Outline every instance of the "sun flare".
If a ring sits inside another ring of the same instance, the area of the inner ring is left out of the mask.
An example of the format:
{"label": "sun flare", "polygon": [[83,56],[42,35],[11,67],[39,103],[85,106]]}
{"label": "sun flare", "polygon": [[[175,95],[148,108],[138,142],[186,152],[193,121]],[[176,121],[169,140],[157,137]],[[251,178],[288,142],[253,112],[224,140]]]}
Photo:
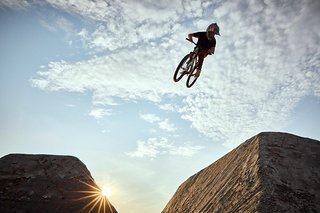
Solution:
{"label": "sun flare", "polygon": [[102,189],[102,194],[107,197],[109,198],[111,194],[110,189],[107,187],[105,185]]}
{"label": "sun flare", "polygon": [[78,181],[88,188],[86,189],[88,190],[78,191],[74,191],[78,193],[82,194],[84,194],[75,200],[81,201],[79,200],[88,200],[88,202],[82,209],[83,212],[91,212],[95,209],[96,209],[98,213],[102,213],[100,212],[107,213],[111,213],[115,212],[113,207],[110,203],[108,199],[110,196],[110,190],[109,188],[105,186],[101,188],[94,184],[94,180],[91,184],[81,180]]}

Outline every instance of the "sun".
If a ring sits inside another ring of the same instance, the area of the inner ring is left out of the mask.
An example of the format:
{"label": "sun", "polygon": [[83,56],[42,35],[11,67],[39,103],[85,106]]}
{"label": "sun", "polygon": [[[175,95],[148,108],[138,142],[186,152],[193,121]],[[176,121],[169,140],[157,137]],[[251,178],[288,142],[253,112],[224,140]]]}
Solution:
{"label": "sun", "polygon": [[109,188],[105,186],[103,186],[102,189],[102,194],[108,198],[110,197],[111,193]]}
{"label": "sun", "polygon": [[81,194],[84,194],[79,197],[80,198],[75,199],[75,201],[86,200],[88,200],[88,202],[81,210],[81,211],[86,212],[91,212],[95,209],[96,209],[98,213],[102,213],[101,212],[105,213],[109,212],[113,213],[114,212],[114,208],[110,203],[108,198],[110,197],[110,190],[108,187],[104,186],[101,188],[95,184],[93,180],[92,179],[92,183],[88,183],[84,181],[80,180],[77,180],[84,185],[87,189],[80,191],[74,191]]}

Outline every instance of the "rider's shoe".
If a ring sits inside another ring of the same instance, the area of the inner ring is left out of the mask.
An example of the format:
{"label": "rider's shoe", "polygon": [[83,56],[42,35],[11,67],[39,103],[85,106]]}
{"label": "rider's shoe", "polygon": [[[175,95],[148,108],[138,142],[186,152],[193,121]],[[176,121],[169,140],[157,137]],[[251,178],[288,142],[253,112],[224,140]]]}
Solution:
{"label": "rider's shoe", "polygon": [[199,69],[198,68],[196,74],[195,72],[195,77],[198,78],[200,76],[201,70]]}

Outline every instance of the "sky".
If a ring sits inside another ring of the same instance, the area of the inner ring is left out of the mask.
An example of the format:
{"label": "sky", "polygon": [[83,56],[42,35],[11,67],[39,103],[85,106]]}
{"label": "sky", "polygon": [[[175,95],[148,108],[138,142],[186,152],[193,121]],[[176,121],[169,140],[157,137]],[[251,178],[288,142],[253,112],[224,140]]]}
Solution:
{"label": "sky", "polygon": [[[0,156],[12,153],[72,155],[77,157],[86,164],[97,184],[109,188],[111,202],[119,212],[136,213],[161,212],[180,184],[195,173],[206,167],[249,138],[263,131],[280,131],[320,140],[320,0],[163,0],[159,1],[145,0],[85,0],[81,1],[67,0],[0,0]],[[215,54],[205,59],[200,78],[192,88],[186,88],[184,78],[176,84],[172,79],[175,68],[182,58],[193,49],[194,45],[184,40],[190,32],[204,31],[213,21],[219,23],[221,36],[216,36],[217,44]]]}

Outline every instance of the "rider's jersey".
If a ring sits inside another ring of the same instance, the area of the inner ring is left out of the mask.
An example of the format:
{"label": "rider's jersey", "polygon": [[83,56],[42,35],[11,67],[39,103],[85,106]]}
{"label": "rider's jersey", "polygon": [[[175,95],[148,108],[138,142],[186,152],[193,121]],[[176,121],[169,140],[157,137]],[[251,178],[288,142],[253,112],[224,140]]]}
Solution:
{"label": "rider's jersey", "polygon": [[200,48],[209,49],[216,46],[216,41],[215,37],[213,40],[208,40],[207,35],[206,37],[206,32],[198,32],[190,34],[194,37],[198,38],[197,45],[201,46],[200,47]]}

